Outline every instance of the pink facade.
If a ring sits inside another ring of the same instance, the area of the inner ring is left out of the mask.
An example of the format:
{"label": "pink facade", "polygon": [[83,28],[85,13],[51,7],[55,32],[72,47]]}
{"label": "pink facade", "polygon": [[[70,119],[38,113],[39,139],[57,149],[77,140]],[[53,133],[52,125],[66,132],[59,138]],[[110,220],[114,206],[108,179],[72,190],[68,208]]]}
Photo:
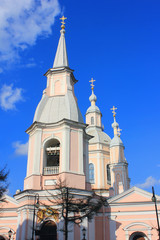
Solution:
{"label": "pink facade", "polygon": [[[151,200],[152,194],[135,187],[130,188],[130,180],[128,174],[128,164],[125,158],[124,151],[124,146],[120,136],[119,125],[116,121],[115,107],[113,107],[113,113],[114,121],[112,125],[114,135],[112,139],[103,131],[103,127],[101,121],[102,114],[96,104],[97,98],[94,93],[93,79],[92,82],[92,93],[89,99],[91,104],[86,113],[86,123],[84,123],[77,102],[74,92],[74,85],[77,81],[73,74],[73,70],[69,69],[65,40],[65,30],[62,28],[56,55],[53,66],[46,73],[47,81],[46,88],[36,110],[33,123],[27,130],[29,137],[29,146],[26,178],[24,180],[24,191],[17,191],[13,198],[6,196],[6,202],[0,203],[0,240],[8,239],[8,231],[11,230],[13,234],[11,239],[21,240],[38,239],[45,239],[40,237],[35,236],[35,230],[41,233],[45,227],[47,232],[47,227],[56,229],[56,236],[49,238],[46,234],[46,239],[64,240],[63,232],[59,231],[63,226],[61,219],[56,218],[56,215],[39,217],[38,210],[44,210],[44,205],[51,204],[48,200],[48,190],[54,192],[55,185],[59,179],[66,182],[66,185],[70,188],[76,189],[76,193],[82,197],[90,194],[93,189],[97,194],[101,194],[105,197],[107,203],[90,222],[86,219],[78,225],[70,225],[69,240],[81,240],[83,237],[82,230],[85,226],[87,240],[136,240],[141,239],[154,240],[158,239],[157,225],[154,204]],[[36,196],[38,196],[40,201],[39,209],[34,207]],[[34,209],[35,211],[35,222],[33,230],[33,225]],[[157,196],[157,203],[160,204],[160,197]]]}

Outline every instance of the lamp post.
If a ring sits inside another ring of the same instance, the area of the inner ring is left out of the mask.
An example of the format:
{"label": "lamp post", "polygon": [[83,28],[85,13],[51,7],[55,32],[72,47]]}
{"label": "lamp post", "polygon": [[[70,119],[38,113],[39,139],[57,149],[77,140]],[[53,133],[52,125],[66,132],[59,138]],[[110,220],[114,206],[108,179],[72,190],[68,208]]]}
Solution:
{"label": "lamp post", "polygon": [[157,206],[157,201],[154,190],[154,188],[152,185],[152,194],[153,192],[152,201],[153,202],[155,203],[155,208],[157,220],[158,230],[159,240],[160,240],[160,231],[159,220]]}
{"label": "lamp post", "polygon": [[8,234],[9,240],[10,240],[13,234],[13,231],[12,233],[11,228],[8,232]]}
{"label": "lamp post", "polygon": [[84,226],[82,230],[83,235],[83,239],[81,240],[86,240],[85,236],[86,234],[86,230]]}
{"label": "lamp post", "polygon": [[39,195],[37,192],[36,195],[34,197],[34,207],[33,220],[32,233],[32,240],[34,240],[34,237],[35,233],[34,235],[35,231],[34,227],[35,223],[35,207],[39,208]]}

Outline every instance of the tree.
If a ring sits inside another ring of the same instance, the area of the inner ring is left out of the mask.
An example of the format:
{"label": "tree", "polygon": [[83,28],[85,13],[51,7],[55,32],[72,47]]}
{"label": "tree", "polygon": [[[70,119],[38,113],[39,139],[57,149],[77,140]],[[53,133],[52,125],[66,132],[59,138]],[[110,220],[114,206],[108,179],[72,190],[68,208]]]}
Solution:
{"label": "tree", "polygon": [[101,207],[107,203],[105,198],[99,195],[95,194],[95,192],[88,191],[84,193],[84,192],[80,190],[67,187],[65,183],[64,183],[60,181],[55,186],[55,191],[51,193],[52,192],[48,191],[49,195],[48,200],[51,203],[52,207],[49,205],[45,205],[45,209],[50,213],[50,215],[55,214],[55,208],[52,206],[55,206],[57,210],[58,214],[58,218],[64,220],[64,229],[60,229],[64,232],[65,240],[68,240],[68,224],[71,223],[77,224],[82,223],[83,219],[88,218],[88,220],[91,220],[95,214],[99,211]]}
{"label": "tree", "polygon": [[0,170],[0,201],[2,201],[5,199],[2,199],[3,196],[6,191],[8,186],[7,182],[8,172],[6,171],[6,167],[4,167],[4,168]]}

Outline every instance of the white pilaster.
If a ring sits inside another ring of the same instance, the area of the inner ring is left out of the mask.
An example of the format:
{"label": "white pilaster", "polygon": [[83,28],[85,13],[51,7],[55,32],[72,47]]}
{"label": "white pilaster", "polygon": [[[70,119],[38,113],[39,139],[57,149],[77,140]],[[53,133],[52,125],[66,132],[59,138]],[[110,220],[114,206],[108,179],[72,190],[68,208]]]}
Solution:
{"label": "white pilaster", "polygon": [[29,142],[28,151],[28,155],[27,168],[27,177],[29,174],[30,166],[31,160],[30,162],[31,148],[31,137],[29,137]]}
{"label": "white pilaster", "polygon": [[70,240],[74,240],[74,224],[69,224],[68,227],[69,231],[68,232],[68,239]]}
{"label": "white pilaster", "polygon": [[21,212],[23,213],[22,224],[22,230],[21,239],[26,239],[26,236],[25,238],[26,234],[26,225],[28,220],[27,219],[27,210],[25,209]]}
{"label": "white pilaster", "polygon": [[104,160],[102,152],[100,155],[101,155],[101,170],[102,168],[101,176],[102,188],[106,187],[105,186],[105,182],[106,180],[104,176],[104,171],[106,171],[106,169],[104,169]]}
{"label": "white pilaster", "polygon": [[89,234],[89,240],[95,240],[95,219],[94,217],[91,221],[91,222],[88,223],[88,226],[89,230],[88,228]]}
{"label": "white pilaster", "polygon": [[62,239],[63,240],[63,238],[64,234],[62,230],[64,229],[64,221],[61,219],[58,224],[57,226],[58,230],[57,228],[58,232],[58,239],[61,240]]}
{"label": "white pilaster", "polygon": [[62,171],[63,172],[67,172],[69,171],[69,167],[70,151],[70,128],[67,126],[65,126],[63,130],[63,139],[62,154],[62,160],[61,164],[62,168],[61,167]]}
{"label": "white pilaster", "polygon": [[101,176],[100,165],[100,153],[97,153],[97,179],[94,180],[98,182],[97,183],[98,188],[100,188],[100,180]]}
{"label": "white pilaster", "polygon": [[27,232],[27,239],[31,239],[32,235],[33,221],[33,210],[30,209],[28,213],[28,217]]}
{"label": "white pilaster", "polygon": [[79,129],[78,134],[79,149],[79,172],[80,174],[84,174],[83,158],[83,130],[81,129]]}
{"label": "white pilaster", "polygon": [[110,227],[110,239],[112,240],[116,240],[116,216],[111,216],[109,217],[110,221],[109,220]]}
{"label": "white pilaster", "polygon": [[80,227],[80,239],[83,239],[83,235],[82,232],[83,226],[86,230],[86,234],[85,239],[88,240],[88,222],[87,218],[85,218],[82,223]]}
{"label": "white pilaster", "polygon": [[18,211],[18,215],[17,226],[16,236],[16,240],[20,240],[20,231],[21,223],[20,225],[21,219],[21,213],[22,212]]}
{"label": "white pilaster", "polygon": [[86,176],[86,182],[89,182],[89,159],[88,146],[88,140],[85,139],[85,145],[86,149],[85,150],[86,164],[85,163],[86,167],[85,165],[86,168],[85,170]]}
{"label": "white pilaster", "polygon": [[33,174],[40,174],[40,162],[41,146],[41,141],[42,133],[42,129],[38,129],[35,134],[35,143],[34,152],[33,167]]}

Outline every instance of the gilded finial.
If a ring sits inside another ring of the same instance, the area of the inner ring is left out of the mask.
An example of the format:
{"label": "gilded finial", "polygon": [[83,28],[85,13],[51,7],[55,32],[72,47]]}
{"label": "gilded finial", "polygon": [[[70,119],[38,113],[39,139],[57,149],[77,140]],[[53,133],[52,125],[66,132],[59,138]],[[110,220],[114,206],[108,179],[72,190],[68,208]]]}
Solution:
{"label": "gilded finial", "polygon": [[120,137],[122,129],[121,130],[118,126],[117,133],[118,137]]}
{"label": "gilded finial", "polygon": [[91,85],[90,83],[92,91],[94,90],[94,84],[93,83],[97,80],[94,80],[93,78],[88,82],[91,82]]}
{"label": "gilded finial", "polygon": [[65,25],[63,24],[65,24],[64,20],[68,19],[67,18],[63,16],[59,19],[62,20],[61,24],[62,22],[61,28],[64,29],[65,29]]}
{"label": "gilded finial", "polygon": [[115,109],[116,111],[117,109],[114,105],[111,109],[113,114],[114,119],[116,115]]}

